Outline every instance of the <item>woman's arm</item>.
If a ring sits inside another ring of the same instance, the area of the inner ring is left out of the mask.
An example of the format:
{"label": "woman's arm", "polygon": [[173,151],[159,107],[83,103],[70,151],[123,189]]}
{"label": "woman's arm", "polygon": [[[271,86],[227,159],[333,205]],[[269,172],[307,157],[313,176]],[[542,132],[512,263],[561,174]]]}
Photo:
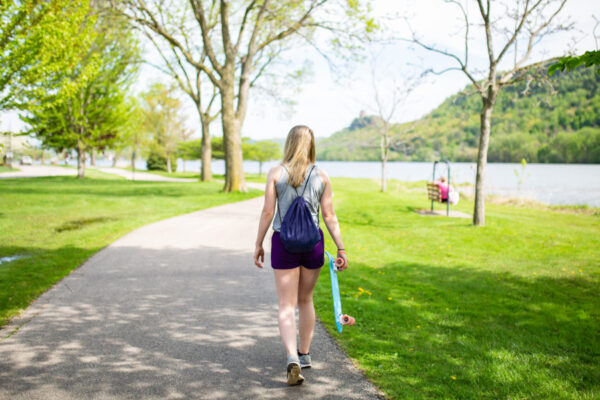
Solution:
{"label": "woman's arm", "polygon": [[334,210],[332,201],[333,195],[331,184],[329,178],[325,172],[321,170],[319,170],[320,175],[325,185],[321,198],[321,207],[323,220],[330,234],[338,249],[337,257],[344,259],[344,264],[337,268],[341,271],[345,270],[348,266],[348,262],[341,236],[341,233],[338,220]]}
{"label": "woman's arm", "polygon": [[254,260],[256,266],[263,269],[264,257],[263,241],[274,216],[276,203],[276,195],[275,182],[280,174],[281,166],[276,166],[271,169],[267,177],[267,181],[265,191],[265,199],[263,209],[261,214],[255,247]]}

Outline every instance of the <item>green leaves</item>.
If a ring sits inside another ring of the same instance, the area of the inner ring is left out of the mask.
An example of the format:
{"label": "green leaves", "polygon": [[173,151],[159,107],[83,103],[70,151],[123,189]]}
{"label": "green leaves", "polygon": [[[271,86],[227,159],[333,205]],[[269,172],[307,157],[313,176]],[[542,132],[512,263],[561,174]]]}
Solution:
{"label": "green leaves", "polygon": [[[51,147],[59,150],[76,148],[81,152],[92,148],[103,149],[111,145],[123,134],[130,132],[132,127],[130,119],[135,117],[135,105],[126,98],[128,88],[136,72],[139,59],[139,46],[133,33],[124,21],[108,15],[100,15],[84,6],[69,8],[65,6],[60,10],[68,14],[52,21],[50,32],[45,31],[52,39],[64,35],[81,35],[78,42],[69,42],[67,38],[62,46],[56,43],[57,53],[62,54],[66,51],[72,56],[67,58],[65,62],[47,63],[47,69],[53,72],[46,78],[32,75],[30,79],[38,79],[31,83],[24,107],[28,112],[20,118],[31,126],[30,132],[42,140],[44,146]],[[75,13],[80,16],[78,25],[62,20]],[[46,59],[53,60],[54,54]]]}
{"label": "green leaves", "polygon": [[47,1],[29,0],[18,1],[11,0],[0,3],[0,94],[0,110],[17,108],[25,109],[31,101],[43,99],[47,101],[46,94],[57,90],[61,86],[65,71],[76,65],[93,40],[92,30],[95,19],[90,13],[89,3],[81,3],[68,0],[51,0]]}
{"label": "green leaves", "polygon": [[[548,69],[548,75],[551,76],[558,70],[562,72],[566,71],[572,71],[583,64],[587,68],[591,67],[595,65],[600,66],[600,51],[596,50],[597,51],[586,51],[583,55],[577,56],[569,56],[561,58],[556,64],[551,65]],[[597,74],[600,75],[600,69],[599,67],[596,71]]]}

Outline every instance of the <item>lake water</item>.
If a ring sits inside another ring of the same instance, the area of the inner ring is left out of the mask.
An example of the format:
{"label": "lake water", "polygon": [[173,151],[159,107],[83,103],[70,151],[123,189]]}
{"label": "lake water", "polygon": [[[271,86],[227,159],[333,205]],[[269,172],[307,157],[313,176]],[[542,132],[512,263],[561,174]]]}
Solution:
{"label": "lake water", "polygon": [[[534,199],[548,204],[561,205],[585,205],[600,207],[600,164],[528,164],[523,168],[521,164],[498,163],[489,163],[486,172],[486,193],[514,197]],[[345,177],[380,178],[381,166],[380,162],[346,162],[322,161],[317,164],[333,177]],[[409,181],[432,180],[433,162],[389,162],[387,166],[387,178]],[[465,183],[474,184],[476,167],[475,163],[451,163],[450,172],[451,182],[457,184]],[[214,173],[223,174],[225,170],[224,160],[214,160],[211,165]],[[258,173],[258,162],[244,161],[244,170],[249,173]],[[200,171],[200,161],[186,161],[186,171]],[[279,162],[274,161],[263,163],[263,174]],[[139,159],[136,164],[137,168],[145,169],[145,162]],[[446,174],[444,166],[438,168],[438,177]],[[178,163],[178,171],[184,170],[181,159]],[[99,160],[98,165],[109,165],[108,161]]]}

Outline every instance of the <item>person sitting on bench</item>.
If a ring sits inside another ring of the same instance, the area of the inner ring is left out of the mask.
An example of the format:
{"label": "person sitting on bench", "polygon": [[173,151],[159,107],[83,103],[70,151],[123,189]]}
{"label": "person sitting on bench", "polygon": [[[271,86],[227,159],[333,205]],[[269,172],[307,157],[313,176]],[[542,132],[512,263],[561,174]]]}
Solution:
{"label": "person sitting on bench", "polygon": [[445,177],[441,177],[439,181],[433,182],[438,185],[440,191],[441,197],[441,202],[444,203],[448,202],[448,194],[450,190],[450,186],[448,185],[447,180]]}

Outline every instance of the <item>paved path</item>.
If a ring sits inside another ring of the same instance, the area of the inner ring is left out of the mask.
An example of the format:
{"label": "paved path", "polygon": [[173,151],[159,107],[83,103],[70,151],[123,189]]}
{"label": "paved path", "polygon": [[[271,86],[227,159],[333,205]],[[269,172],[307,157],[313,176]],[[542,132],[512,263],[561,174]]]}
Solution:
{"label": "paved path", "polygon": [[[7,328],[0,332],[0,399],[307,399],[378,399],[375,389],[352,365],[321,325],[317,325],[312,350],[315,367],[305,372],[306,383],[298,388],[285,385],[285,354],[278,334],[276,296],[271,267],[260,270],[253,266],[252,250],[262,199],[258,198],[180,216],[142,227],[103,249],[41,297]],[[20,324],[18,331],[6,338]]]}
{"label": "paved path", "polygon": [[188,178],[178,178],[166,177],[161,175],[150,173],[136,171],[135,173],[125,170],[118,168],[98,167],[94,167],[98,170],[105,173],[113,174],[121,176],[127,179],[141,181],[158,181],[181,182],[198,182],[198,179]]}
{"label": "paved path", "polygon": [[77,175],[77,169],[73,168],[66,168],[58,166],[47,166],[33,165],[29,166],[25,165],[20,165],[16,167],[19,171],[6,172],[0,173],[0,179],[13,178],[38,177],[47,176]]}

